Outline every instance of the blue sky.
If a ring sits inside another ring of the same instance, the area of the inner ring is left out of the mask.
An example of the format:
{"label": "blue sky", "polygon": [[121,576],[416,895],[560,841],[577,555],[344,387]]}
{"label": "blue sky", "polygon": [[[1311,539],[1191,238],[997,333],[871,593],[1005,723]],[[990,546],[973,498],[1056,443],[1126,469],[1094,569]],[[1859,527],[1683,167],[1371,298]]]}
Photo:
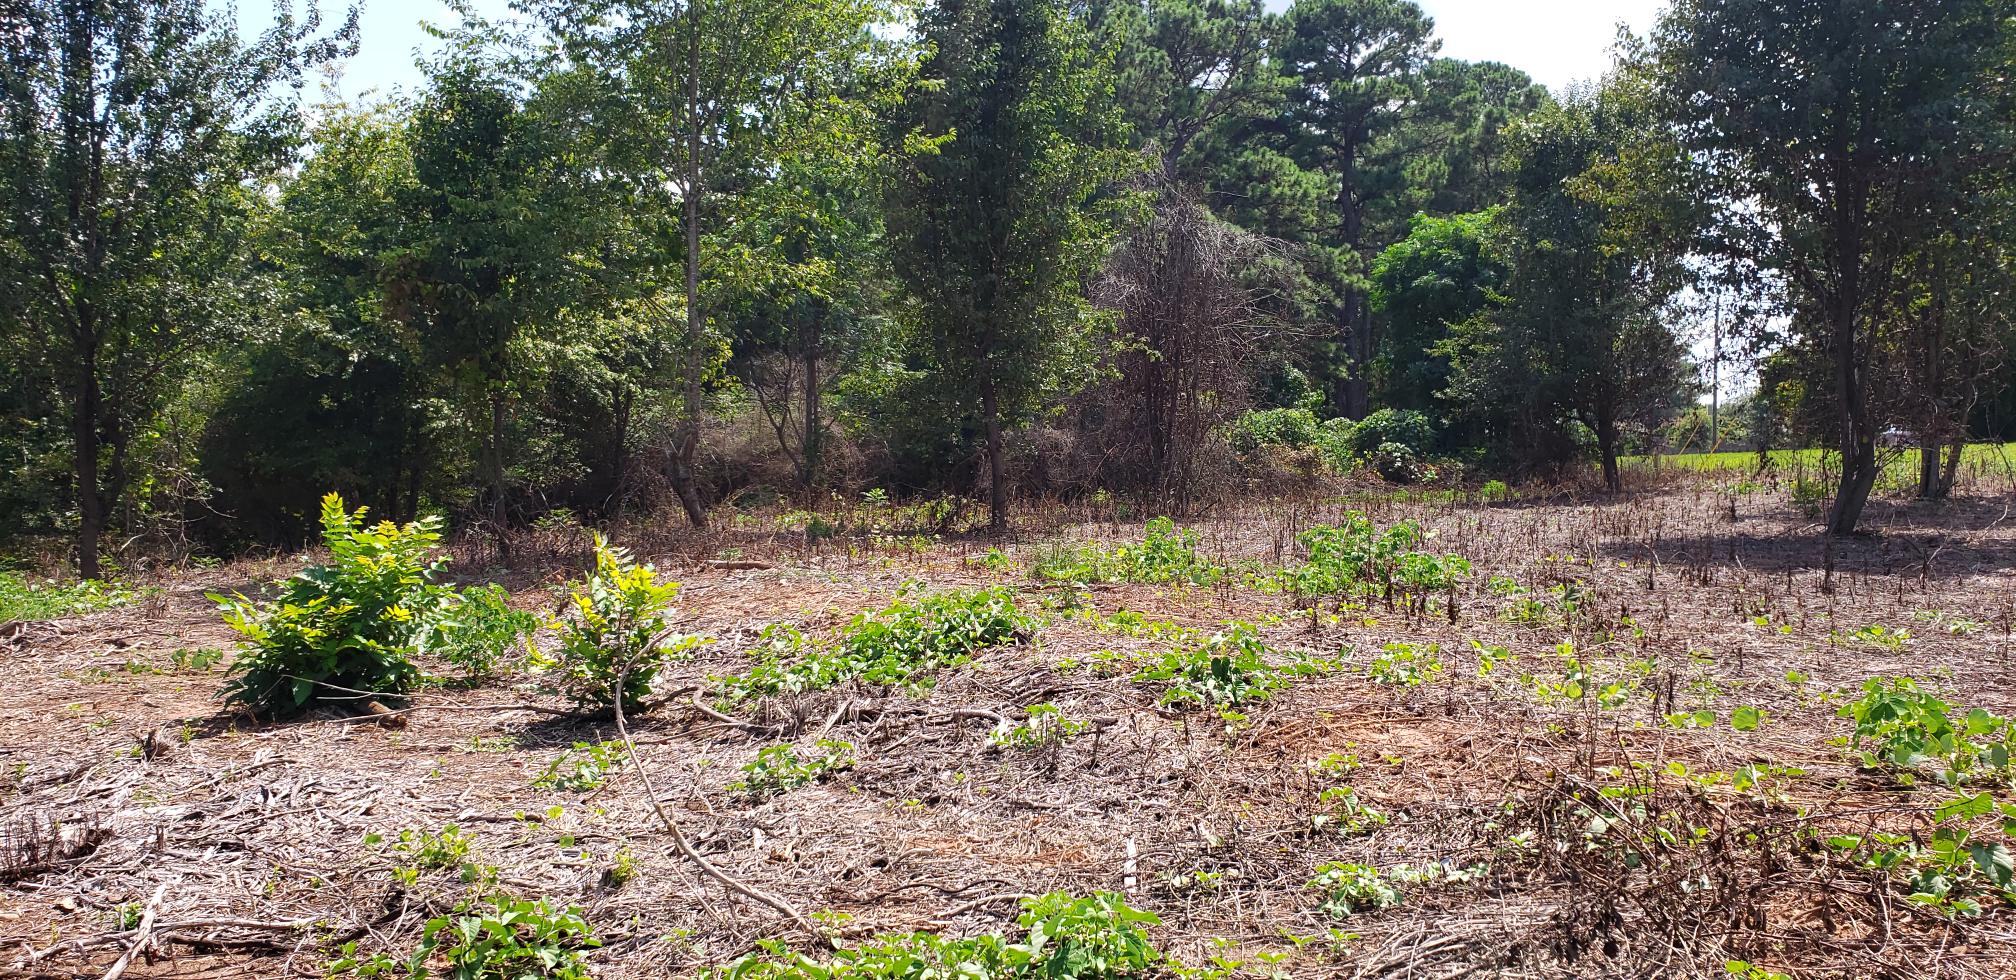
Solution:
{"label": "blue sky", "polygon": [[[1552,88],[1598,76],[1605,68],[1620,21],[1641,33],[1650,27],[1664,0],[1418,0],[1436,21],[1444,55],[1471,60],[1498,60],[1522,69]],[[353,98],[373,89],[384,92],[417,86],[416,51],[432,50],[434,42],[420,27],[421,20],[450,23],[454,16],[440,0],[364,0],[361,16],[361,52],[344,66],[338,91]],[[271,0],[240,0],[240,27],[253,30],[271,16]],[[471,0],[476,10],[494,18],[508,13],[508,0]],[[325,8],[340,10],[339,0],[324,0]],[[1284,0],[1269,0],[1272,7],[1286,6]]]}

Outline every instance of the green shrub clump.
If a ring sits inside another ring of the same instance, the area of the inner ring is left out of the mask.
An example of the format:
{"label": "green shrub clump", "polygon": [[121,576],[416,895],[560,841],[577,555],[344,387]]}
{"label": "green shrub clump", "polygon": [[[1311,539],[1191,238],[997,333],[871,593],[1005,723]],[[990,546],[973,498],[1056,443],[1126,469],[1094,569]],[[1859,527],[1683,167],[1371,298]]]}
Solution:
{"label": "green shrub clump", "polygon": [[495,895],[487,900],[460,902],[450,914],[431,919],[425,925],[420,942],[409,958],[398,959],[385,954],[359,956],[356,942],[345,943],[338,958],[328,964],[327,973],[395,980],[428,980],[437,976],[450,980],[590,980],[592,975],[581,952],[601,945],[578,907],[553,908],[546,900],[524,900]]}
{"label": "green shrub clump", "polygon": [[1416,458],[1424,458],[1432,452],[1434,445],[1433,425],[1426,415],[1414,410],[1383,408],[1371,413],[1353,425],[1349,438],[1349,449],[1359,458],[1370,458],[1392,445]]}
{"label": "green shrub clump", "polygon": [[1226,630],[1198,643],[1189,643],[1166,652],[1161,659],[1136,672],[1135,679],[1166,684],[1162,704],[1222,708],[1264,700],[1301,677],[1328,674],[1337,668],[1334,662],[1297,655],[1283,665],[1272,662],[1273,652],[1250,623],[1232,622]]}
{"label": "green shrub clump", "polygon": [[399,526],[388,521],[367,527],[364,507],[350,513],[340,496],[332,493],[322,499],[321,525],[330,560],[276,583],[280,594],[270,602],[214,595],[226,622],[244,638],[222,697],[266,715],[293,718],[323,700],[358,702],[371,697],[396,701],[423,677],[410,658],[422,636],[453,599],[453,591],[435,581],[446,564],[434,554],[440,536],[438,519],[429,518]]}
{"label": "green shrub clump", "polygon": [[510,609],[507,603],[510,594],[501,586],[493,584],[466,589],[436,617],[425,639],[424,651],[438,656],[461,669],[472,682],[494,676],[504,664],[504,653],[537,629],[540,620],[533,613]]}
{"label": "green shrub clump", "polygon": [[852,679],[875,685],[908,685],[927,681],[934,673],[966,664],[978,651],[1015,642],[1035,624],[1016,607],[1012,590],[1004,587],[968,591],[951,590],[912,597],[910,585],[886,608],[856,615],[830,644],[815,642],[788,625],[766,628],[767,656],[746,674],[715,677],[723,702],[731,704],[757,697],[802,693],[825,689]]}
{"label": "green shrub clump", "polygon": [[1082,583],[1120,583],[1213,585],[1223,577],[1226,569],[1197,552],[1198,538],[1193,531],[1177,528],[1171,519],[1159,516],[1148,523],[1141,544],[1105,548],[1095,545],[1056,549],[1040,558],[1033,571],[1037,577],[1051,581]]}
{"label": "green shrub clump", "polygon": [[620,697],[624,712],[640,709],[660,671],[706,640],[676,633],[668,625],[680,583],[659,580],[657,571],[649,564],[636,564],[625,549],[613,546],[599,534],[594,537],[594,563],[589,576],[571,590],[572,617],[560,620],[558,656],[534,655],[537,666],[557,672],[562,692],[583,707],[612,708]]}
{"label": "green shrub clump", "polygon": [[1025,899],[1018,924],[1022,937],[1012,940],[997,933],[956,940],[926,933],[882,937],[858,947],[840,950],[823,963],[773,940],[758,941],[763,951],[702,975],[708,980],[931,980],[935,978],[987,978],[991,980],[1144,980],[1169,973],[1169,963],[1144,930],[1161,922],[1154,914],[1130,907],[1121,895],[1104,891],[1082,899],[1061,892]]}

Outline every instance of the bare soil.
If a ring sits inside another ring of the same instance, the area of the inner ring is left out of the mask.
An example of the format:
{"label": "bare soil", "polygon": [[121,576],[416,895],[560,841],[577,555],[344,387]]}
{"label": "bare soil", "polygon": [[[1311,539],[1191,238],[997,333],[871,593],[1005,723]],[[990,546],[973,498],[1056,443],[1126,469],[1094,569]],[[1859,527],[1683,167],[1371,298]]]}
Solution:
{"label": "bare soil", "polygon": [[[1181,962],[1237,961],[1247,975],[1717,977],[1737,958],[1800,978],[2016,976],[2016,914],[1991,895],[1981,916],[1955,916],[1908,902],[1904,878],[1857,866],[1818,843],[1823,836],[1883,829],[1928,838],[1942,787],[1856,767],[1839,710],[1870,676],[1927,678],[1959,705],[2016,715],[2011,640],[2016,531],[2009,497],[1982,493],[1944,504],[1878,501],[1868,537],[1827,543],[1780,489],[1702,483],[1603,499],[1560,498],[1509,504],[1391,496],[1265,503],[1192,521],[1210,555],[1263,568],[1291,559],[1295,532],[1359,508],[1382,524],[1411,516],[1435,532],[1433,548],[1472,559],[1472,580],[1416,617],[1374,595],[1312,613],[1235,575],[1216,587],[1095,586],[1083,598],[1031,579],[1026,568],[1056,540],[1138,540],[1142,522],[1122,509],[1046,509],[1029,517],[1006,570],[978,563],[987,542],[869,532],[813,540],[763,514],[703,536],[650,527],[619,536],[685,583],[680,612],[688,629],[716,639],[660,685],[706,694],[709,676],[743,669],[762,625],[788,620],[815,634],[886,602],[909,579],[941,588],[1009,583],[1047,622],[1030,643],[987,651],[922,694],[850,686],[766,705],[727,725],[679,698],[630,725],[658,794],[700,852],[724,872],[819,916],[838,942],[911,929],[964,934],[1011,929],[1020,895],[1113,890],[1163,918],[1155,940]],[[249,589],[300,564],[277,559],[167,575],[141,604],[86,617],[8,627],[0,699],[0,977],[103,977],[130,950],[125,977],[320,977],[338,941],[399,953],[471,888],[451,869],[397,882],[398,857],[365,836],[459,825],[507,892],[581,906],[605,944],[590,959],[603,978],[690,976],[778,939],[815,949],[789,920],[706,879],[673,848],[630,771],[587,793],[532,785],[571,744],[614,739],[614,725],[513,708],[562,704],[524,673],[479,688],[430,687],[396,725],[323,715],[288,724],[255,724],[214,700],[223,673],[176,666],[174,651],[233,645],[205,592]],[[1354,668],[1314,678],[1230,718],[1158,705],[1159,688],[1094,663],[1169,645],[1097,626],[1123,610],[1208,631],[1233,618],[1257,623],[1275,648],[1349,657]],[[1474,880],[1406,885],[1401,906],[1330,919],[1308,883],[1322,863],[1485,869]],[[853,743],[859,762],[839,776],[756,803],[726,787],[763,746],[824,736]],[[990,713],[1013,719],[1038,702],[1102,726],[1043,752],[992,748]],[[553,614],[579,545],[561,535],[533,548],[543,570],[507,576],[520,605]],[[1361,668],[1392,642],[1439,646],[1441,676],[1414,688],[1374,684]],[[1389,819],[1361,836],[1311,826],[1323,790],[1344,784]],[[1585,698],[1547,693],[1565,679],[1564,642],[1594,677]],[[1647,820],[1592,840],[1587,818],[1643,804]],[[1725,777],[1747,766],[1786,767],[1759,788],[1739,790]],[[1517,655],[1485,677],[1472,641]],[[1757,731],[1733,731],[1729,714],[1746,705],[1766,713]],[[1674,728],[1664,715],[1716,711],[1713,728]],[[1910,632],[1901,644],[1857,637],[1868,626]],[[1331,755],[1358,757],[1353,771],[1317,771]],[[130,919],[151,908],[151,936],[138,943]],[[1594,689],[1614,682],[1622,701],[1599,708]],[[1657,825],[1702,836],[1663,843]],[[1552,586],[1580,599],[1564,616]]]}

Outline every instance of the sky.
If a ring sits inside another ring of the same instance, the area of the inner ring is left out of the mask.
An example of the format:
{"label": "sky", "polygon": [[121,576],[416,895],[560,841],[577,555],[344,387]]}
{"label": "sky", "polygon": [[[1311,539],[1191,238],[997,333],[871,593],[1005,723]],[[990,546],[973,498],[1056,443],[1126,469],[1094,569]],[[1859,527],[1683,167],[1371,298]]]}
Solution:
{"label": "sky", "polygon": [[[1557,90],[1575,81],[1594,79],[1605,70],[1620,21],[1641,34],[1651,26],[1664,0],[1417,0],[1435,21],[1445,57],[1501,61],[1526,71],[1537,80]],[[447,24],[454,18],[442,0],[363,0],[360,53],[345,65],[338,91],[351,99],[372,91],[413,90],[420,75],[414,64],[416,50],[431,51],[436,43],[419,26],[423,19]],[[241,30],[254,30],[270,17],[271,0],[239,0]],[[508,0],[473,0],[473,7],[486,15],[501,16],[508,12]],[[322,0],[326,11],[344,10],[342,0]],[[1285,0],[1269,0],[1271,8],[1285,7]]]}

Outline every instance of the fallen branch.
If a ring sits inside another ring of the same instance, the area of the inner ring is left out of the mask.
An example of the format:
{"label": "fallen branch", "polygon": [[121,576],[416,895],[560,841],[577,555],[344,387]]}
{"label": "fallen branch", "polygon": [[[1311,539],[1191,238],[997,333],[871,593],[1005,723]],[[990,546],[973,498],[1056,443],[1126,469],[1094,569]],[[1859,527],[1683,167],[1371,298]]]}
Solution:
{"label": "fallen branch", "polygon": [[133,959],[147,944],[151,936],[160,905],[168,888],[167,883],[159,885],[149,900],[139,920],[130,943],[101,980],[118,980],[130,965]]}
{"label": "fallen branch", "polygon": [[[831,947],[831,940],[793,906],[781,899],[743,883],[715,867],[691,846],[679,825],[665,809],[652,785],[648,771],[637,754],[627,726],[623,704],[622,692],[631,666],[626,664],[615,682],[614,720],[627,757],[638,776],[641,787],[655,813],[670,835],[676,848],[705,874],[733,892],[768,906],[785,915],[814,940]],[[699,707],[697,697],[689,699]]]}

